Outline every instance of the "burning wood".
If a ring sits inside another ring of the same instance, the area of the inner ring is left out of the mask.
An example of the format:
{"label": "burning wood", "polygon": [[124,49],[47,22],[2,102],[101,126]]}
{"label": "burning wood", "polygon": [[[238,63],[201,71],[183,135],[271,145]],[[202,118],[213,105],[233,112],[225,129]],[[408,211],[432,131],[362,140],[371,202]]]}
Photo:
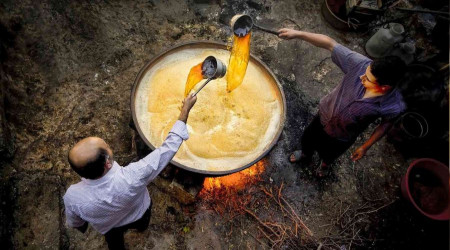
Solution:
{"label": "burning wood", "polygon": [[202,193],[207,192],[212,192],[216,191],[220,189],[235,190],[241,190],[250,184],[254,184],[260,180],[260,174],[264,172],[266,163],[266,160],[262,160],[248,168],[236,173],[229,175],[221,177],[217,177],[205,178]]}
{"label": "burning wood", "polygon": [[286,247],[291,248],[297,248],[313,245],[317,247],[318,243],[310,229],[305,224],[295,211],[291,204],[283,197],[283,183],[278,187],[270,185],[256,185],[263,180],[259,177],[265,170],[266,160],[262,160],[246,170],[227,176],[215,178],[205,178],[203,189],[199,196],[206,204],[210,208],[223,217],[226,221],[230,223],[231,227],[236,226],[234,222],[243,219],[242,216],[248,216],[258,223],[259,236],[254,238],[261,243],[265,240],[273,248],[277,249]]}

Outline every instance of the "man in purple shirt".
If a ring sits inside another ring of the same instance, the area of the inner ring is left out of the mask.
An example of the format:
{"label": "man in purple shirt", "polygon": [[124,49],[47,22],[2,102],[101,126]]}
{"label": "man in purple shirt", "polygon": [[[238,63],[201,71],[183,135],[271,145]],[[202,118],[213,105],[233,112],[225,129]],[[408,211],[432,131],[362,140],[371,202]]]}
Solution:
{"label": "man in purple shirt", "polygon": [[325,171],[331,163],[346,151],[355,141],[358,135],[366,129],[368,125],[381,117],[382,121],[374,131],[369,139],[353,153],[351,157],[354,162],[361,159],[370,147],[384,135],[392,125],[393,119],[406,109],[401,94],[395,87],[403,75],[405,66],[402,60],[396,57],[388,57],[372,60],[341,45],[331,38],[325,35],[289,29],[282,29],[278,32],[280,37],[286,39],[300,39],[308,42],[318,47],[326,49],[332,52],[332,60],[345,74],[340,84],[330,93],[321,99],[319,105],[319,112],[305,130],[301,140],[302,144],[302,150],[298,150],[292,153],[290,157],[291,162],[301,161],[310,164],[314,151],[318,152],[322,162],[316,172],[317,177],[323,177]]}

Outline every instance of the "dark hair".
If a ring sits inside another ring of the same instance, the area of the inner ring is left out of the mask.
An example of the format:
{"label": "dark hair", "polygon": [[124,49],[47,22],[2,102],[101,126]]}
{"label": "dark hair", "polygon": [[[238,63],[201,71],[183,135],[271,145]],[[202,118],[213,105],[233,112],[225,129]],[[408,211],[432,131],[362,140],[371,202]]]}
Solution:
{"label": "dark hair", "polygon": [[96,179],[102,176],[106,162],[108,157],[108,153],[105,149],[101,148],[99,148],[96,156],[88,162],[83,166],[78,166],[74,164],[73,163],[70,159],[70,156],[68,159],[69,163],[73,170],[77,173],[82,177],[89,179]]}
{"label": "dark hair", "polygon": [[376,77],[377,81],[380,85],[387,85],[395,87],[399,81],[403,78],[405,72],[406,66],[404,62],[399,57],[393,56],[388,56],[382,58],[376,59],[372,62],[371,67],[371,73]]}

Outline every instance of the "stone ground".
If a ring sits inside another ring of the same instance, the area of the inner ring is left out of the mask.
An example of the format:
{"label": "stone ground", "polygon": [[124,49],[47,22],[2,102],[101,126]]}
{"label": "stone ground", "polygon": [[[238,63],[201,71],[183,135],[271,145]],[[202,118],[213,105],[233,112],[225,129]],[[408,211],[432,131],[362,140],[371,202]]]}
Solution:
{"label": "stone ground", "polygon": [[[5,99],[6,119],[14,136],[15,154],[11,160],[2,159],[1,174],[1,217],[2,249],[107,249],[102,236],[91,228],[84,234],[65,227],[62,197],[68,186],[78,181],[78,177],[70,170],[66,158],[69,148],[81,138],[94,135],[103,138],[112,146],[119,164],[126,164],[136,157],[132,144],[133,132],[128,125],[131,117],[130,94],[134,79],[142,66],[159,52],[179,43],[195,40],[226,41],[231,32],[227,22],[232,16],[245,10],[258,17],[257,22],[273,28],[288,27],[326,34],[352,49],[364,54],[363,45],[369,37],[356,33],[346,33],[334,30],[325,23],[320,13],[320,1],[298,0],[200,1],[66,1],[16,1],[4,0],[0,5],[0,26],[4,53],[2,65],[2,80]],[[323,181],[317,181],[309,170],[287,162],[288,153],[299,147],[299,138],[307,124],[316,112],[319,99],[331,91],[343,75],[331,60],[329,52],[299,41],[283,41],[272,35],[254,32],[251,52],[265,62],[276,74],[286,94],[288,115],[284,130],[278,143],[266,158],[268,163],[262,182],[268,185],[278,186],[284,182],[284,196],[315,235],[317,241],[331,248],[347,248],[398,249],[403,246],[412,249],[424,249],[431,244],[443,249],[448,247],[448,224],[433,222],[423,218],[401,199],[399,189],[400,179],[412,159],[404,159],[385,138],[371,149],[366,157],[355,164],[349,160],[350,153],[370,135],[370,128],[351,149],[338,160],[330,177]],[[125,235],[128,249],[266,249],[270,245],[257,231],[257,222],[244,215],[230,227],[230,222],[204,206],[201,200],[191,205],[182,205],[157,185],[151,184],[149,188],[154,204],[149,229],[142,233],[131,231]],[[342,225],[342,217],[359,220],[349,229]],[[343,210],[353,213],[349,218]]]}

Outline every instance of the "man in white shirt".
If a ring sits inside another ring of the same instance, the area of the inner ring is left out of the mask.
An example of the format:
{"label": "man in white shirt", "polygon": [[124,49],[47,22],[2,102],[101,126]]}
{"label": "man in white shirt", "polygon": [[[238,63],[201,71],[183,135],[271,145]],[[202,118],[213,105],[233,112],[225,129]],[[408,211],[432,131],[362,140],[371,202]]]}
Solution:
{"label": "man in white shirt", "polygon": [[76,228],[82,232],[86,231],[88,223],[105,236],[109,249],[124,249],[124,243],[123,234],[127,229],[132,228],[142,231],[148,227],[151,211],[151,200],[146,186],[161,172],[174,156],[184,140],[188,139],[186,124],[189,113],[196,101],[196,96],[190,95],[183,101],[183,106],[179,117],[163,144],[141,160],[122,167],[113,160],[113,152],[105,141],[96,137],[88,137],[77,143],[69,152],[68,159],[73,170],[82,177],[80,182],[69,187],[64,197],[67,225]]}

